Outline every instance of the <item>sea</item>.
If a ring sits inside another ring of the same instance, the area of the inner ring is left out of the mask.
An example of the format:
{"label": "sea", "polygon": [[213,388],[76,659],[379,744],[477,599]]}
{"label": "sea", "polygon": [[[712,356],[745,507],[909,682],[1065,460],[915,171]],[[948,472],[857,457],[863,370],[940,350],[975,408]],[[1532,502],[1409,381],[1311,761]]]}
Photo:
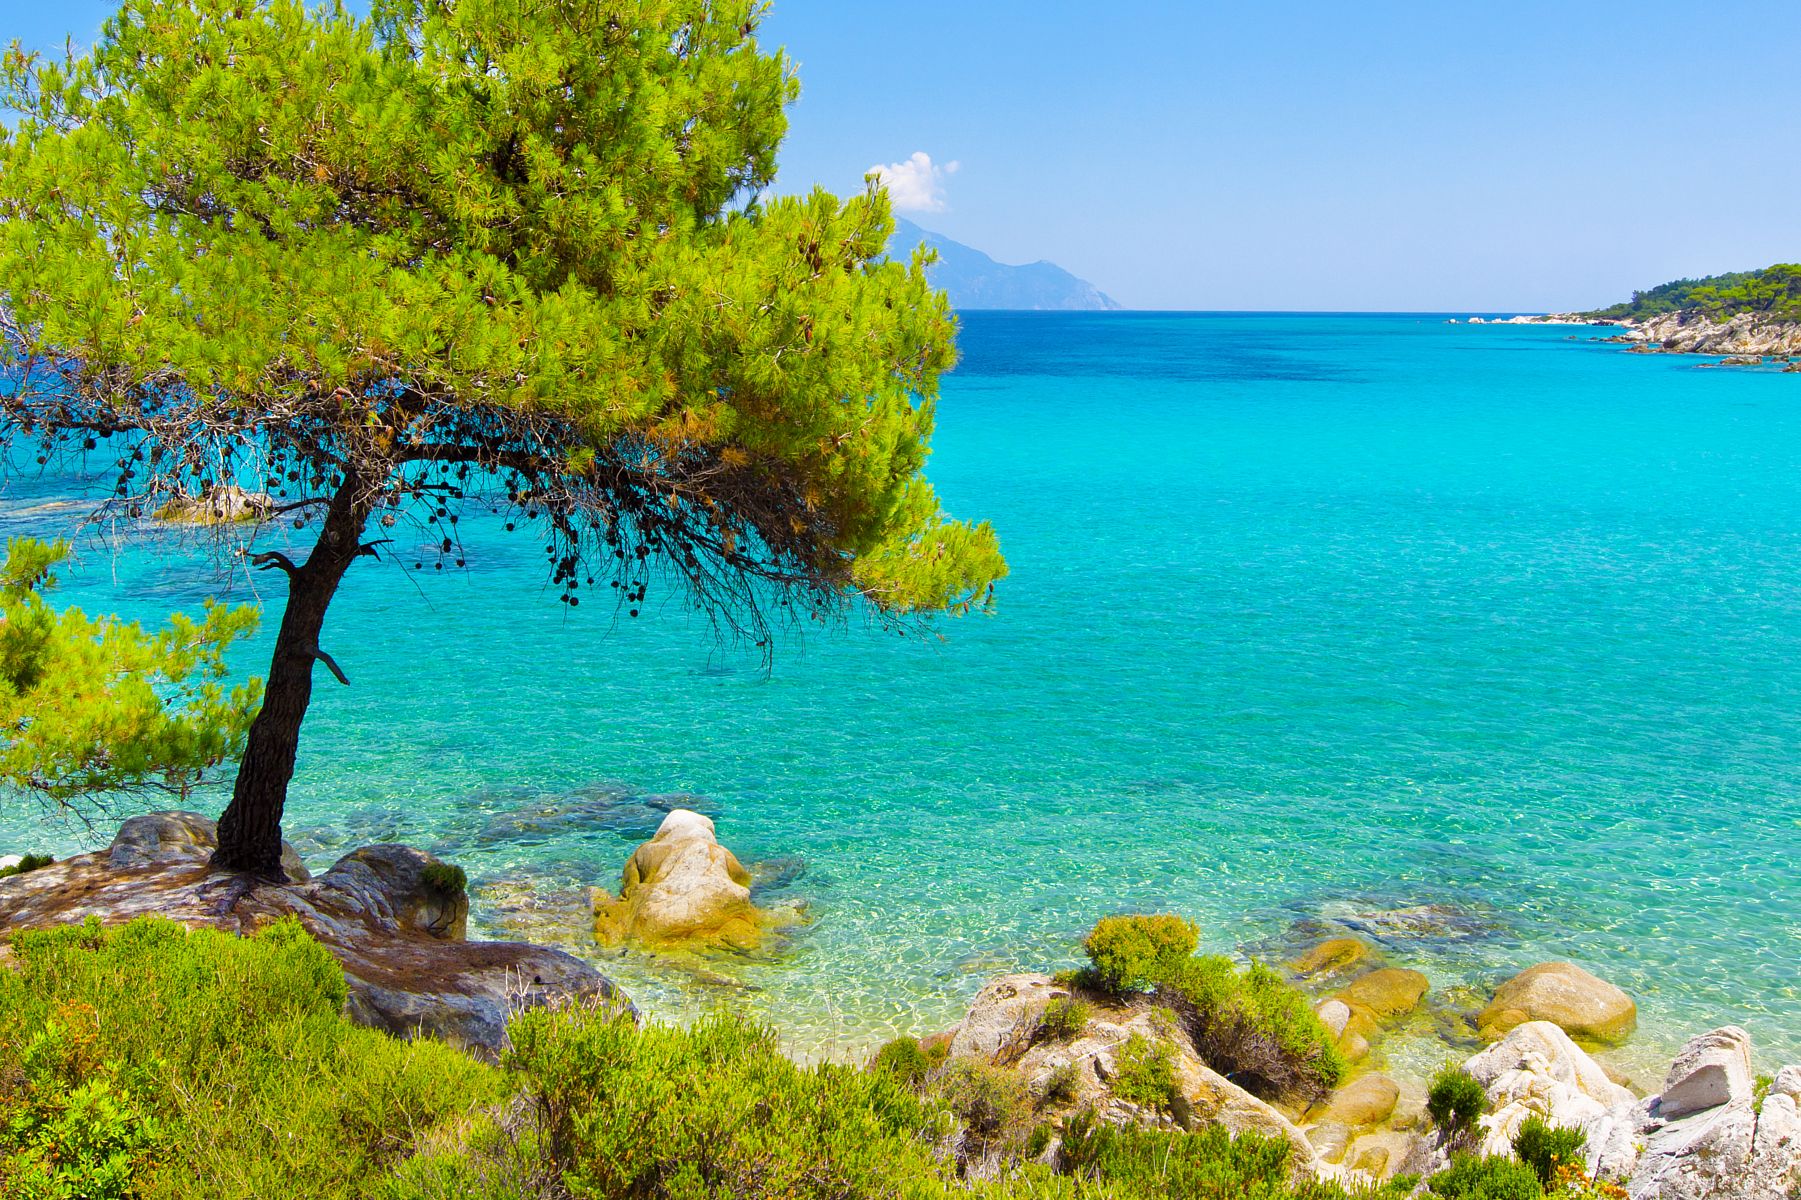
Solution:
{"label": "sea", "polygon": [[[317,871],[357,844],[405,840],[463,865],[472,879],[474,934],[539,936],[591,956],[656,1020],[730,1009],[770,1021],[801,1058],[854,1058],[890,1036],[948,1028],[983,982],[1001,972],[1075,965],[1083,931],[1108,913],[1172,911],[1193,919],[1206,950],[1276,962],[1320,937],[1349,930],[1432,979],[1432,1020],[1392,1052],[1425,1067],[1456,1052],[1441,1039],[1498,979],[1547,958],[1576,961],[1636,997],[1641,1028],[1620,1059],[1649,1082],[1687,1035],[1730,1022],[1751,1030],[1763,1068],[1801,1056],[1801,374],[1626,352],[1590,327],[1455,325],[1436,315],[972,313],[962,317],[960,365],[945,379],[928,473],[951,515],[993,522],[1011,568],[993,611],[904,635],[860,619],[787,631],[772,655],[724,642],[672,592],[652,592],[637,619],[605,602],[569,609],[546,582],[542,545],[481,512],[463,520],[466,570],[412,571],[413,547],[357,565],[332,609],[323,641],[352,682],[319,679],[287,811],[287,833]],[[810,919],[766,954],[675,960],[596,948],[584,933],[584,888],[616,885],[623,862],[672,807],[698,808],[757,877],[759,903],[802,906]],[[76,532],[102,476],[15,473],[0,500],[0,531],[77,537],[61,599],[151,623],[213,595],[269,605],[265,630],[233,660],[242,674],[261,672],[283,597],[278,582],[179,534]],[[106,839],[23,798],[0,796],[0,851],[75,852]]]}

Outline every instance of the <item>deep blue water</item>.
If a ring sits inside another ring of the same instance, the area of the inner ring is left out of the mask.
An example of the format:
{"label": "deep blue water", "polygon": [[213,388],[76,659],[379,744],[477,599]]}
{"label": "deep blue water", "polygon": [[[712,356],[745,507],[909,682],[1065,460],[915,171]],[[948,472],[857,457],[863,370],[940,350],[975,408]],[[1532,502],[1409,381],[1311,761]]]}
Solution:
{"label": "deep blue water", "polygon": [[[816,919],[780,962],[723,964],[709,984],[629,955],[606,964],[651,1012],[678,1016],[720,1002],[771,1015],[801,1047],[838,1048],[950,1023],[987,972],[1015,965],[1063,965],[1094,918],[1118,910],[1172,909],[1196,917],[1211,948],[1273,952],[1296,923],[1430,903],[1458,912],[1457,935],[1396,944],[1444,990],[1554,956],[1579,960],[1639,998],[1646,1060],[1691,1031],[1730,1020],[1750,1026],[1768,1060],[1801,1056],[1801,394],[1801,375],[1700,368],[1688,357],[1627,355],[1566,328],[1446,326],[1437,316],[967,315],[963,362],[945,386],[930,474],[953,513],[993,520],[1012,567],[996,616],[942,624],[943,641],[908,640],[856,626],[785,641],[773,667],[713,643],[703,622],[655,597],[635,622],[594,604],[570,613],[543,584],[537,545],[467,520],[469,571],[420,579],[391,565],[360,565],[332,613],[325,643],[354,681],[346,690],[320,678],[288,823],[318,866],[359,840],[410,839],[461,861],[479,883],[527,884],[546,893],[608,883],[675,793],[708,810],[742,859],[773,860],[774,894],[805,898]],[[85,546],[68,597],[146,618],[221,588],[203,554]],[[79,510],[40,507],[70,490],[63,478],[12,483],[3,525],[50,532]],[[17,803],[0,812],[0,848],[75,847]]]}

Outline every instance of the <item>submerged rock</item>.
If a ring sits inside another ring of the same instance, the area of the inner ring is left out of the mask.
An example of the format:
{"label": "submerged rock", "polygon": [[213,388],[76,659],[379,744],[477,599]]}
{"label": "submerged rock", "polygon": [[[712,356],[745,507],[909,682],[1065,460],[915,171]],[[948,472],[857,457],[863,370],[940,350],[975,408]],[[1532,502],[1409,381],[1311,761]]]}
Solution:
{"label": "submerged rock", "polygon": [[1420,972],[1396,968],[1382,968],[1360,977],[1339,991],[1334,998],[1349,1006],[1353,1012],[1362,1008],[1379,1022],[1388,1022],[1411,1013],[1418,1007],[1429,987],[1429,979]]}
{"label": "submerged rock", "polygon": [[1484,1037],[1499,1037],[1516,1026],[1529,1021],[1550,1021],[1575,1037],[1611,1044],[1624,1040],[1636,1026],[1636,1005],[1624,991],[1569,962],[1548,962],[1531,967],[1501,985],[1490,1003],[1477,1019]]}
{"label": "submerged rock", "polygon": [[232,902],[230,887],[236,877],[213,870],[208,862],[216,844],[216,825],[198,814],[174,812],[131,818],[107,850],[72,858],[29,874],[0,880],[0,933],[53,926],[94,916],[111,925],[147,915],[165,916],[187,926],[247,934],[285,917],[294,917],[340,961],[348,984],[347,1016],[405,1038],[426,1033],[492,1056],[505,1045],[507,1017],[522,1008],[568,1002],[613,1002],[629,1010],[629,1002],[591,966],[563,952],[518,942],[465,942],[466,897],[432,885],[425,869],[438,860],[420,851],[397,845],[368,846],[345,856],[320,878],[258,887]]}
{"label": "submerged rock", "polygon": [[713,820],[699,813],[680,808],[667,814],[653,838],[638,847],[624,869],[618,898],[598,888],[593,896],[595,937],[606,945],[632,942],[653,948],[716,947],[742,951],[758,949],[770,929],[798,920],[796,910],[758,910],[751,900],[752,877],[731,851],[717,842]]}

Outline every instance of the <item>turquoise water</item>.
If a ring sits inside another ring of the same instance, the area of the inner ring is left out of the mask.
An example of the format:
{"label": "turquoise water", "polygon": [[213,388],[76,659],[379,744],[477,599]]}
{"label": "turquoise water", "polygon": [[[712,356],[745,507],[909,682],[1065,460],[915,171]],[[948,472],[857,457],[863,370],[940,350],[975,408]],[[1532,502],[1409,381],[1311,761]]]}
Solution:
{"label": "turquoise water", "polygon": [[[952,512],[992,519],[1012,565],[995,618],[946,623],[940,643],[853,627],[788,640],[772,668],[712,644],[702,622],[655,599],[635,622],[590,605],[570,613],[543,589],[536,546],[469,520],[468,573],[419,578],[388,565],[360,567],[332,612],[325,641],[355,685],[321,684],[305,738],[288,827],[317,866],[356,842],[400,837],[456,858],[478,883],[526,884],[548,897],[615,880],[624,859],[672,802],[702,806],[744,860],[766,860],[767,896],[805,899],[815,919],[780,961],[716,963],[704,979],[629,955],[605,963],[650,1012],[678,1017],[721,1002],[774,1017],[803,1051],[846,1052],[903,1030],[942,1029],[993,970],[1068,963],[1080,932],[1107,912],[1167,908],[1194,916],[1213,949],[1274,952],[1305,922],[1431,903],[1459,914],[1447,935],[1392,944],[1444,990],[1554,956],[1578,959],[1638,997],[1646,1061],[1690,1032],[1730,1020],[1749,1026],[1767,1060],[1801,1058],[1801,675],[1801,377],[1624,353],[1561,328],[1448,326],[1435,316],[968,315],[929,470]],[[146,617],[220,588],[220,575],[199,552],[110,553],[88,543],[71,597]],[[5,527],[54,529],[67,479],[13,483]],[[0,847],[76,846],[16,803],[0,813]],[[474,916],[492,930],[501,918],[490,887]]]}

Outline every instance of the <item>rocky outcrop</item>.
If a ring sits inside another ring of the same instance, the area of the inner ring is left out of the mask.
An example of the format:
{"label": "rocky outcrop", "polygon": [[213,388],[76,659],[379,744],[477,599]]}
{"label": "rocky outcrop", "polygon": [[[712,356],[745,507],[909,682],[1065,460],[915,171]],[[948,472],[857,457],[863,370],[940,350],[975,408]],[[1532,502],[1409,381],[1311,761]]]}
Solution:
{"label": "rocky outcrop", "polygon": [[1548,1021],[1534,1021],[1515,1027],[1502,1040],[1468,1060],[1465,1069],[1484,1085],[1491,1109],[1480,1121],[1483,1153],[1508,1154],[1519,1128],[1531,1117],[1538,1116],[1552,1125],[1583,1129],[1595,1145],[1595,1131],[1611,1109],[1635,1102],[1632,1093],[1616,1083],[1558,1026]]}
{"label": "rocky outcrop", "polygon": [[1636,321],[1624,321],[1629,339],[1666,352],[1738,356],[1783,356],[1801,353],[1801,324],[1776,320],[1754,313],[1740,313],[1722,322],[1696,310],[1687,310]]}
{"label": "rocky outcrop", "polygon": [[751,876],[731,851],[718,843],[712,819],[691,810],[676,809],[667,815],[653,838],[639,846],[623,870],[619,897],[596,888],[592,895],[595,937],[606,945],[634,943],[651,948],[714,947],[743,951],[757,949],[770,929],[792,923],[799,915],[793,911],[764,912],[752,905]]}
{"label": "rocky outcrop", "polygon": [[1801,1066],[1781,1071],[1759,1105],[1755,1096],[1749,1036],[1740,1028],[1728,1026],[1691,1039],[1672,1065],[1659,1094],[1640,1100],[1618,1085],[1554,1024],[1531,1021],[1468,1061],[1466,1068],[1485,1085],[1492,1109],[1481,1121],[1484,1153],[1507,1153],[1520,1124],[1535,1114],[1556,1125],[1579,1129],[1585,1134],[1586,1169],[1595,1176],[1623,1185],[1631,1200],[1787,1200],[1801,1184]]}
{"label": "rocky outcrop", "polygon": [[1334,998],[1348,1006],[1354,1014],[1360,1008],[1380,1022],[1389,1022],[1411,1013],[1418,1007],[1429,987],[1428,978],[1420,972],[1395,968],[1382,968],[1359,977],[1336,994]]}
{"label": "rocky outcrop", "polygon": [[[1218,1123],[1234,1135],[1250,1132],[1286,1141],[1292,1149],[1291,1166],[1296,1179],[1313,1178],[1322,1168],[1312,1144],[1285,1115],[1208,1067],[1172,1029],[1160,1010],[1136,1009],[1095,1000],[1093,1014],[1077,1036],[1067,1041],[1038,1041],[1036,1035],[1046,1005],[1069,992],[1046,975],[1018,974],[995,979],[981,989],[950,1041],[951,1057],[973,1056],[1018,1070],[1036,1097],[1060,1096],[1046,1102],[1046,1111],[1068,1112],[1091,1107],[1099,1118],[1117,1124],[1135,1123],[1191,1130]],[[1115,1096],[1112,1085],[1119,1073],[1119,1052],[1134,1035],[1166,1047],[1172,1065],[1176,1095],[1170,1109],[1149,1110]]]}
{"label": "rocky outcrop", "polygon": [[1623,1040],[1636,1026],[1637,1007],[1630,997],[1617,987],[1568,962],[1548,962],[1527,969],[1501,985],[1490,1004],[1481,1013],[1477,1022],[1485,1037],[1495,1038],[1528,1021],[1550,1021],[1575,1037],[1612,1044]]}
{"label": "rocky outcrop", "polygon": [[566,953],[524,943],[464,941],[467,896],[433,885],[426,870],[437,859],[398,844],[365,847],[346,855],[317,879],[309,879],[290,848],[284,848],[284,865],[292,881],[235,895],[232,876],[213,871],[208,862],[216,844],[215,823],[194,813],[155,813],[126,821],[108,849],[62,861],[29,874],[0,880],[0,934],[97,917],[110,925],[149,915],[163,916],[188,926],[248,934],[286,916],[298,919],[342,964],[349,989],[347,1013],[354,1020],[405,1037],[429,1034],[492,1055],[505,1045],[507,1017],[524,1008],[570,1002],[627,1002],[594,968]]}
{"label": "rocky outcrop", "polygon": [[275,500],[266,493],[255,492],[233,485],[220,485],[199,496],[184,495],[173,498],[159,508],[156,514],[159,519],[176,523],[205,524],[221,524],[267,520],[274,514]]}

